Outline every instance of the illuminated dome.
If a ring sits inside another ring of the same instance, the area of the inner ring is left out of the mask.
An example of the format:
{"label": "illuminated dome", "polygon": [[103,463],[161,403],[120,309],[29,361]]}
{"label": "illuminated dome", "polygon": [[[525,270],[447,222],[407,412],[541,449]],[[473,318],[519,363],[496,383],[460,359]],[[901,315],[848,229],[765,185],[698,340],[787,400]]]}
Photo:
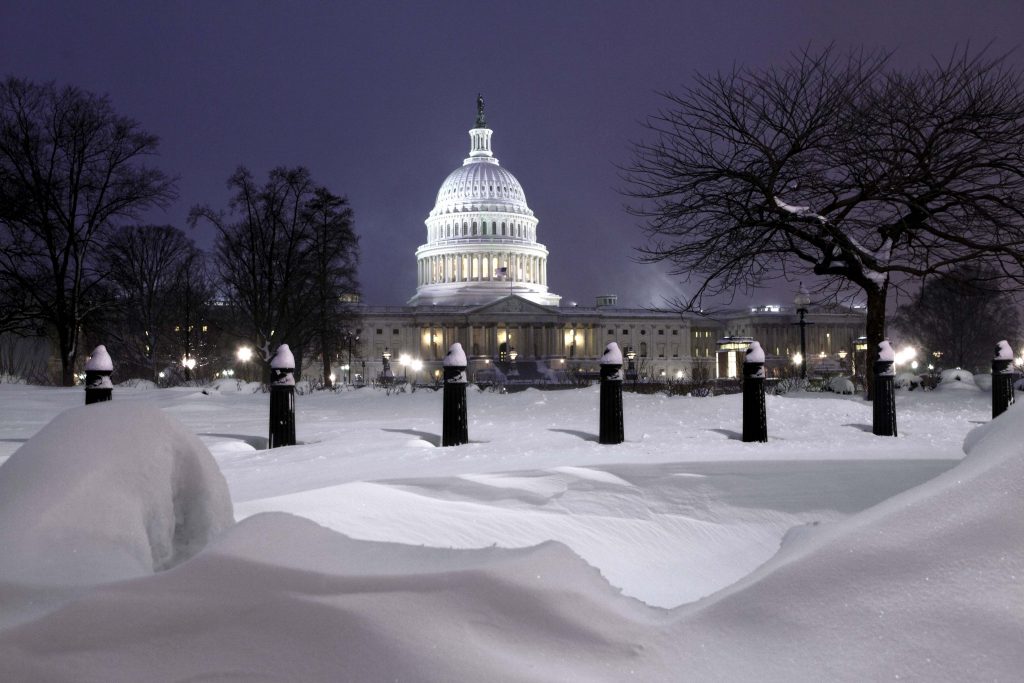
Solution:
{"label": "illuminated dome", "polygon": [[460,305],[484,304],[512,293],[540,304],[556,306],[561,298],[548,292],[546,275],[548,252],[536,239],[538,221],[527,204],[525,194],[519,182],[492,154],[490,142],[493,131],[486,127],[482,98],[478,98],[477,125],[468,132],[471,139],[470,156],[442,182],[433,209],[426,220],[427,242],[417,249],[418,285],[416,294],[409,302],[415,305],[443,304]]}
{"label": "illuminated dome", "polygon": [[499,164],[495,157],[470,157],[462,166],[451,173],[441,186],[431,216],[454,212],[475,210],[484,205],[490,210],[497,210],[522,215],[533,216],[533,212],[528,208],[523,190],[516,178]]}

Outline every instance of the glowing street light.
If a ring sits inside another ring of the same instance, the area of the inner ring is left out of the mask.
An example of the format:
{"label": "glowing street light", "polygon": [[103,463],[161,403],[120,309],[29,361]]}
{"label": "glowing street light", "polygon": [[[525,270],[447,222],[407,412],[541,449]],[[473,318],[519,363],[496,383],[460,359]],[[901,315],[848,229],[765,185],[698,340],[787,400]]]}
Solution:
{"label": "glowing street light", "polygon": [[917,349],[908,346],[903,348],[895,354],[895,363],[899,365],[911,363],[917,357]]}
{"label": "glowing street light", "polygon": [[[798,324],[800,328],[800,353],[794,356],[794,360],[799,364],[802,379],[806,379],[806,366],[805,362],[806,354],[806,327],[809,323],[805,320],[805,316],[808,310],[811,300],[809,293],[801,281],[798,292],[794,299],[795,308],[799,315],[799,319]],[[795,360],[799,356],[799,361]]]}
{"label": "glowing street light", "polygon": [[253,358],[253,349],[247,346],[241,346],[236,352],[236,357],[243,365],[243,378],[246,382],[249,380],[247,368],[247,364]]}

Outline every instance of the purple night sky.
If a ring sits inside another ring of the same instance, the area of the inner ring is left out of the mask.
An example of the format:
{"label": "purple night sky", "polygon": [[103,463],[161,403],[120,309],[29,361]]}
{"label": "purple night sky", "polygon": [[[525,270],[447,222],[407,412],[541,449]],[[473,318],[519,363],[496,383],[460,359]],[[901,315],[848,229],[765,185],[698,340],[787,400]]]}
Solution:
{"label": "purple night sky", "polygon": [[[147,216],[148,221],[185,227],[188,208],[197,203],[226,206],[225,180],[242,163],[261,178],[276,165],[306,165],[317,181],[350,198],[361,238],[363,299],[370,304],[402,304],[415,292],[415,248],[426,240],[425,220],[442,180],[467,156],[477,92],[484,93],[495,156],[520,180],[539,222],[538,239],[550,249],[549,283],[564,300],[590,305],[597,294],[616,293],[624,305],[655,305],[683,290],[656,267],[633,264],[633,247],[642,241],[635,219],[625,214],[616,165],[629,161],[630,141],[642,136],[640,121],[660,105],[656,91],[683,89],[693,73],[771,64],[806,45],[897,49],[895,64],[910,67],[947,54],[954,45],[987,46],[1023,65],[1024,5],[1020,0],[961,2],[942,0],[834,2],[478,2],[23,2],[7,0],[0,9],[0,74],[75,85],[110,96],[117,111],[135,118],[161,138],[158,166],[179,178],[179,201],[167,211]],[[789,303],[794,286],[786,285],[754,295],[758,302]],[[196,231],[196,242],[209,248],[212,236]]]}

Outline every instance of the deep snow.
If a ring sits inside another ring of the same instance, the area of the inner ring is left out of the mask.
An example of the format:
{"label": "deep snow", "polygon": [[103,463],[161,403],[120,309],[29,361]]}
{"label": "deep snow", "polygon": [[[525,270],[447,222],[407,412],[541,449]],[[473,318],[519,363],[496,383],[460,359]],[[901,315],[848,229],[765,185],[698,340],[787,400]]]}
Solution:
{"label": "deep snow", "polygon": [[[265,452],[267,396],[224,382],[217,390],[117,390],[108,411],[162,408],[209,446],[227,481],[240,522],[194,557],[167,571],[87,589],[73,559],[65,559],[68,588],[0,572],[0,675],[3,680],[178,680],[196,677],[255,680],[802,680],[914,677],[930,680],[1011,679],[1024,667],[1022,590],[1020,405],[970,436],[971,457],[959,465],[965,434],[991,414],[984,392],[911,392],[897,396],[903,434],[897,439],[870,435],[870,406],[858,398],[803,394],[768,398],[769,444],[739,442],[739,396],[696,399],[625,395],[627,443],[613,447],[596,444],[597,390],[508,394],[470,392],[470,445],[439,449],[441,394],[428,391],[387,396],[371,389],[297,397],[299,446]],[[81,392],[4,385],[0,390],[0,460],[55,415],[82,400]],[[107,440],[129,422],[151,424],[148,434],[116,442],[113,465],[97,481],[100,493],[115,485],[129,453],[146,451],[168,427],[127,417],[93,435]],[[35,440],[0,469],[0,487],[24,452],[41,452]],[[20,541],[42,543],[46,532],[29,526]]]}

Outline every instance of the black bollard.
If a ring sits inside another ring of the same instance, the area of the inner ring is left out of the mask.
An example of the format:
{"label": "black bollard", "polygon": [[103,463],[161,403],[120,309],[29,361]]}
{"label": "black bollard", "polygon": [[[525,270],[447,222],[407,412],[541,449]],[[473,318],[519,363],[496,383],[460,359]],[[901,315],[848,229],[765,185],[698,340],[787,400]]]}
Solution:
{"label": "black bollard", "polygon": [[743,392],[742,405],[743,409],[742,426],[742,442],[767,442],[767,430],[764,381],[765,377],[764,370],[765,358],[763,350],[758,341],[752,341],[746,351],[746,356],[743,365]]}
{"label": "black bollard", "polygon": [[894,381],[894,369],[895,355],[888,341],[884,341],[879,344],[878,357],[874,363],[875,394],[873,401],[873,434],[883,436],[897,436]]}
{"label": "black bollard", "polygon": [[466,393],[467,383],[467,360],[461,343],[452,344],[443,361],[444,370],[442,446],[455,446],[468,443],[468,423]]}
{"label": "black bollard", "polygon": [[1014,375],[1013,364],[1013,353],[1006,339],[997,343],[994,359],[992,363],[992,411],[993,419],[1002,414],[1015,402],[1013,384]]}
{"label": "black bollard", "polygon": [[113,386],[110,378],[113,368],[112,361],[104,345],[99,345],[93,351],[85,365],[85,405],[112,400],[112,392]]}
{"label": "black bollard", "polygon": [[270,403],[269,448],[296,445],[295,415],[295,382],[294,377],[295,361],[288,344],[281,344],[271,361]]}
{"label": "black bollard", "polygon": [[621,351],[616,342],[611,342],[607,346],[602,356],[600,367],[600,405],[599,428],[599,444],[618,444],[624,441],[622,386],[624,377],[622,368],[623,362]]}

